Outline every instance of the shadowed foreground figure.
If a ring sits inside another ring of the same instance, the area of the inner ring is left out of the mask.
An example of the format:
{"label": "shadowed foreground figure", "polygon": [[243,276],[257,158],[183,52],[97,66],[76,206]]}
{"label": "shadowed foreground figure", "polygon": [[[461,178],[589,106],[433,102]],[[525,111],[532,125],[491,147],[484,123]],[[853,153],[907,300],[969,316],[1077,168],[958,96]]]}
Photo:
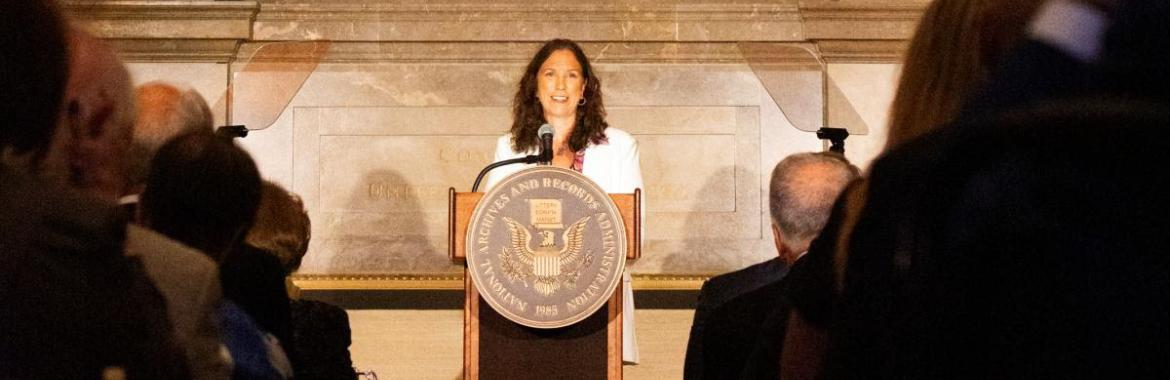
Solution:
{"label": "shadowed foreground figure", "polygon": [[[141,198],[143,224],[207,254],[220,265],[220,275],[226,306],[221,308],[219,316],[225,332],[224,340],[228,345],[235,363],[234,378],[289,378],[292,370],[284,346],[291,344],[288,301],[284,285],[284,275],[276,259],[262,252],[243,245],[244,235],[252,225],[260,199],[260,178],[257,168],[248,154],[228,140],[207,132],[180,135],[161,147],[151,163],[146,189]],[[279,339],[269,339],[269,333]]]}
{"label": "shadowed foreground figure", "polygon": [[[223,379],[231,374],[231,363],[223,356],[221,336],[215,320],[215,311],[223,299],[217,263],[207,255],[134,223],[127,228],[126,253],[142,260],[152,280],[167,299],[168,313],[174,329],[175,337],[186,353],[193,379]],[[144,187],[151,159],[162,144],[185,130],[211,132],[211,118],[207,106],[199,96],[191,91],[184,93],[168,85],[155,82],[137,88],[137,120],[119,126],[121,150],[119,165],[123,169],[117,179],[122,186],[120,204],[127,215],[137,215],[137,197]],[[122,97],[130,99],[129,86],[125,82]],[[108,56],[114,56],[111,49]]]}
{"label": "shadowed foreground figure", "polygon": [[[1164,2],[1132,1],[1121,7],[1100,60],[1086,60],[1087,86],[1064,92],[1050,83],[1033,83],[1038,91],[1019,102],[987,106],[949,126],[905,144],[874,163],[865,206],[851,216],[856,224],[843,250],[815,256],[820,272],[811,277],[807,300],[828,299],[835,288],[842,293],[837,302],[799,309],[831,325],[825,365],[820,376],[830,378],[1166,378],[1170,366],[1164,359],[1170,350],[1170,311],[1165,301],[1170,295],[1170,238],[1168,225],[1170,173],[1150,166],[1165,161],[1170,145],[1164,135],[1170,120],[1166,81],[1137,81],[1136,76],[1166,77],[1170,7]],[[1060,21],[1098,13],[1073,1],[1052,1],[1040,12]],[[1034,58],[1012,62],[1016,73],[1061,62]],[[1007,88],[1014,76],[994,78],[991,90]],[[1075,44],[1049,46],[1075,52]],[[1072,38],[1077,44],[1093,40]]]}
{"label": "shadowed foreground figure", "polygon": [[1169,199],[1165,195],[1170,176],[1165,170],[1149,170],[1149,163],[1164,161],[1170,145],[1162,136],[1170,120],[1166,107],[1095,99],[1052,105],[983,120],[974,125],[910,144],[875,164],[870,190],[870,205],[860,216],[852,242],[835,334],[840,337],[831,345],[826,369],[833,378],[881,377],[938,378],[965,376],[988,378],[1048,378],[1132,376],[1163,377],[1170,372],[1165,356],[1170,350],[1170,309],[1164,301],[1170,297],[1170,248]]}
{"label": "shadowed foreground figure", "polygon": [[[297,359],[295,371],[297,378],[305,380],[328,379],[355,379],[357,375],[354,370],[349,348],[351,341],[351,332],[348,316],[344,309],[324,302],[302,299],[291,300],[291,325]],[[246,243],[279,259],[285,275],[289,275],[298,269],[307,251],[311,235],[310,220],[300,198],[272,182],[264,181],[262,188],[262,198],[255,222],[246,239]]]}
{"label": "shadowed foreground figure", "polygon": [[[138,261],[122,255],[125,221],[111,202],[78,193],[73,187],[79,183],[90,184],[101,182],[59,175],[63,156],[48,158],[54,135],[64,137],[66,132],[56,129],[62,119],[61,105],[67,80],[66,49],[62,23],[52,3],[37,1],[6,2],[0,16],[0,54],[0,124],[0,337],[0,378],[33,379],[97,379],[106,371],[124,374],[131,379],[186,378],[183,358],[171,338],[163,299],[147,277]],[[80,109],[72,103],[67,112],[74,117]],[[109,66],[84,66],[89,69]]]}

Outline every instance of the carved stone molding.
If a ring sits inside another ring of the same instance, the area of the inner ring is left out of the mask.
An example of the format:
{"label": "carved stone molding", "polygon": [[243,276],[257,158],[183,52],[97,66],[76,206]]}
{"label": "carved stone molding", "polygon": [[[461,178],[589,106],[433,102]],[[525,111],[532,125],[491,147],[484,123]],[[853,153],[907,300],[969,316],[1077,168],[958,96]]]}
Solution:
{"label": "carved stone molding", "polygon": [[255,25],[255,39],[262,40],[327,39],[337,41],[543,41],[553,36],[595,41],[798,41],[803,39],[798,6],[791,3],[722,4],[634,4],[603,2],[582,3],[566,1],[536,4],[531,2],[463,3],[430,2],[423,4],[408,4],[374,1],[360,3],[346,2],[303,1],[298,3],[270,2],[263,3]]}
{"label": "carved stone molding", "polygon": [[823,59],[829,63],[897,63],[901,61],[908,44],[907,40],[822,40],[815,43]]}
{"label": "carved stone molding", "polygon": [[679,275],[675,274],[669,275],[662,275],[654,274],[640,275],[636,274],[632,276],[632,285],[635,290],[699,290],[704,282],[711,278],[711,275]]}
{"label": "carved stone molding", "polygon": [[[414,275],[410,274],[387,274],[371,275],[365,274],[339,275],[294,274],[287,279],[295,287],[295,292],[321,290],[456,290],[463,289],[465,284],[463,274]],[[634,290],[698,290],[704,281],[712,276],[699,274],[691,275],[632,274],[632,281]]]}
{"label": "carved stone molding", "polygon": [[905,40],[911,36],[925,8],[925,4],[884,3],[872,4],[842,4],[835,1],[803,6],[800,11],[803,18],[804,34],[808,40]]}
{"label": "carved stone molding", "polygon": [[231,61],[235,56],[240,41],[233,39],[110,39],[109,41],[119,53],[122,59],[128,62],[209,62],[226,63]]}
{"label": "carved stone molding", "polygon": [[252,22],[260,6],[254,1],[152,1],[130,0],[99,1],[94,0],[66,0],[63,4],[66,13],[82,27],[103,38],[112,42],[128,61],[141,61],[228,62],[234,55],[238,43],[251,38]]}
{"label": "carved stone molding", "polygon": [[[552,0],[537,4],[512,0],[490,3],[455,0],[409,3],[387,0],[262,0],[258,1],[64,0],[64,8],[80,25],[111,41],[132,61],[203,61],[224,62],[250,56],[255,47],[237,52],[239,42],[253,43],[325,40],[333,45],[325,59],[338,62],[390,61],[464,61],[478,49],[505,44],[529,45],[557,36],[604,45],[602,61],[633,62],[741,61],[733,43],[752,42],[815,43],[826,59],[841,62],[890,62],[900,55],[900,45],[881,41],[901,41],[909,38],[926,3],[921,0],[821,0],[744,3],[719,1],[695,2],[620,2]],[[666,51],[629,49],[623,44],[634,42],[676,43]],[[490,59],[522,60],[528,57],[495,55]],[[506,49],[513,52],[529,49]]]}
{"label": "carved stone molding", "polygon": [[[239,62],[295,62],[314,61],[322,63],[514,63],[525,63],[540,46],[540,42],[349,42],[327,41],[282,41],[278,42],[249,42],[241,45],[235,58]],[[816,47],[811,44],[780,42],[583,42],[581,46],[594,63],[645,63],[678,64],[700,63],[711,64],[725,63],[730,64],[765,62],[783,62],[793,64],[817,63]]]}
{"label": "carved stone molding", "polygon": [[463,289],[464,285],[463,274],[451,275],[442,274],[436,275],[394,274],[366,275],[314,275],[294,274],[289,279],[299,291],[310,290],[408,290],[412,289],[427,290],[440,290]]}

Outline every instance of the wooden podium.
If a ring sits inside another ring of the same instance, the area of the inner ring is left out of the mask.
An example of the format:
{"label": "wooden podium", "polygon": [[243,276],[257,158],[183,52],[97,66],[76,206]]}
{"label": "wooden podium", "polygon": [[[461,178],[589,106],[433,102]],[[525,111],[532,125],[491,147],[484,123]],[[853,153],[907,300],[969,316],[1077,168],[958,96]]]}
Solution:
{"label": "wooden podium", "polygon": [[[619,285],[606,305],[590,316],[574,325],[555,329],[540,329],[527,327],[513,322],[496,312],[480,297],[471,275],[465,268],[464,337],[464,379],[603,379],[616,380],[622,378],[622,341],[623,285]],[[465,237],[473,211],[484,194],[455,192],[452,187],[449,191],[449,256],[455,263],[466,264]],[[618,208],[626,228],[627,260],[637,260],[641,255],[641,189],[632,194],[609,194]]]}

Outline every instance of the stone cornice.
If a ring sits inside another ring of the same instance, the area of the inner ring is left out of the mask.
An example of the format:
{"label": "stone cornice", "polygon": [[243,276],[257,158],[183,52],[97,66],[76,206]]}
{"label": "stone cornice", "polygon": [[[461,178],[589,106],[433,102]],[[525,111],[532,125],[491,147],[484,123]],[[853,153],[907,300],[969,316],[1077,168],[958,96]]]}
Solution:
{"label": "stone cornice", "polygon": [[128,62],[209,62],[226,63],[232,61],[235,57],[240,41],[233,39],[110,39],[109,41],[118,52],[122,59]]}
{"label": "stone cornice", "polygon": [[802,7],[800,11],[803,18],[805,36],[810,40],[875,40],[882,39],[905,40],[911,36],[924,10],[923,5],[903,5],[895,4],[855,6],[835,4]]}
{"label": "stone cornice", "polygon": [[[212,1],[122,0],[64,0],[64,8],[81,26],[114,43],[129,61],[201,61],[226,62],[250,56],[247,50],[268,42],[326,40],[332,44],[326,60],[338,62],[412,62],[416,61],[463,62],[487,56],[489,60],[522,60],[528,57],[466,53],[495,44],[533,44],[556,35],[598,45],[606,45],[601,62],[735,62],[741,59],[739,50],[727,47],[739,43],[811,43],[827,62],[896,62],[925,7],[923,0],[821,0],[742,3],[647,2],[635,4],[601,1],[555,1],[533,4],[512,0],[493,3],[455,0],[405,4],[389,0]],[[662,43],[673,51],[623,47],[622,43]]]}
{"label": "stone cornice", "polygon": [[[503,62],[511,64],[527,62],[532,52],[539,48],[539,42],[348,42],[326,41],[284,41],[280,42],[252,42],[242,44],[235,58],[237,62],[291,62],[350,63],[479,63]],[[810,44],[749,42],[745,43],[710,42],[582,42],[581,45],[594,63],[723,64],[742,64],[759,62],[801,64],[817,64],[816,48]]]}
{"label": "stone cornice", "polygon": [[156,19],[171,20],[194,19],[219,19],[228,20],[249,19],[258,11],[258,4],[254,1],[165,1],[125,0],[65,0],[63,4],[66,12],[71,13],[74,18],[83,19]]}
{"label": "stone cornice", "polygon": [[339,41],[543,41],[553,35],[580,40],[611,41],[752,41],[762,40],[797,41],[802,39],[799,9],[795,4],[645,4],[633,5],[604,2],[547,5],[516,2],[485,4],[433,3],[419,4],[374,2],[360,4],[323,2],[281,3],[263,3],[254,30],[256,40],[325,39]]}
{"label": "stone cornice", "polygon": [[83,28],[111,42],[129,61],[196,61],[227,62],[233,57],[238,44],[251,38],[252,24],[260,5],[254,1],[152,1],[130,0],[101,1],[89,0],[67,0],[63,2],[64,11]]}
{"label": "stone cornice", "polygon": [[301,3],[262,3],[259,20],[265,21],[282,20],[345,20],[462,21],[558,21],[609,20],[648,21],[673,20],[737,21],[770,20],[799,20],[798,11],[799,7],[793,4],[760,3],[756,4],[646,4],[634,5],[607,3],[545,4],[520,3],[412,4],[370,2],[366,3],[321,2],[306,1]]}
{"label": "stone cornice", "polygon": [[821,57],[828,63],[897,63],[901,61],[908,44],[907,40],[822,40],[815,42]]}

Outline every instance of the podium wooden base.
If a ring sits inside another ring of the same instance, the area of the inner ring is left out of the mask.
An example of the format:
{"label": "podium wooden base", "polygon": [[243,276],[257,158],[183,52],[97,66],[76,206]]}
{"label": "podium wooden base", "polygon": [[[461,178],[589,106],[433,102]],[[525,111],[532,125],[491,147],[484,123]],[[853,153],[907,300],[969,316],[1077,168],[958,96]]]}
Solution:
{"label": "podium wooden base", "polygon": [[464,275],[466,279],[464,353],[464,379],[562,379],[603,379],[616,380],[622,378],[621,346],[622,342],[621,323],[622,287],[618,287],[609,302],[588,318],[571,326],[555,329],[536,329],[517,324],[496,313],[479,295],[469,273]]}

